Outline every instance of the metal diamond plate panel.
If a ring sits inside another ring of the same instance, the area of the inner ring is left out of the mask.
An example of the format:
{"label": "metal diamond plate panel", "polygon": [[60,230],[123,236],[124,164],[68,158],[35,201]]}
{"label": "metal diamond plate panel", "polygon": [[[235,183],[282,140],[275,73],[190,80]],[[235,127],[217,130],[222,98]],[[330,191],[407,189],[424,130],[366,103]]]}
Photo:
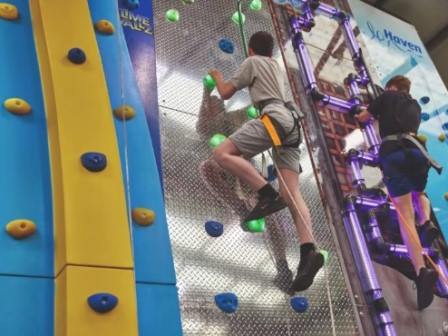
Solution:
{"label": "metal diamond plate panel", "polygon": [[[182,6],[179,1],[155,1],[158,77],[166,205],[181,304],[184,335],[334,335],[329,300],[330,295],[336,335],[358,335],[354,309],[346,286],[332,234],[327,225],[308,155],[304,149],[302,161],[301,189],[310,209],[319,246],[331,252],[329,263],[318,275],[312,287],[301,295],[308,297],[310,306],[307,312],[302,314],[295,313],[289,305],[289,297],[279,290],[274,283],[277,274],[276,259],[286,256],[291,270],[295,271],[299,260],[299,247],[291,217],[286,210],[267,218],[267,232],[260,234],[243,233],[239,225],[239,216],[247,204],[242,198],[250,199],[252,195],[245,186],[235,186],[236,181],[218,168],[209,158],[211,153],[207,143],[208,138],[218,131],[228,135],[245,119],[243,108],[249,104],[247,93],[243,92],[222,107],[214,97],[213,112],[201,127],[197,127],[204,116],[202,78],[211,67],[222,69],[228,78],[242,60],[238,30],[230,18],[236,9],[234,1],[198,1],[191,5]],[[233,292],[238,296],[240,307],[235,314],[224,314],[215,305],[213,296],[222,292]],[[272,30],[268,11],[252,12],[245,9],[248,34],[256,30]],[[209,237],[204,230],[204,222],[215,219],[225,225],[224,234],[218,238]],[[221,37],[231,38],[238,49],[233,56],[223,55],[216,45]],[[182,17],[178,23],[167,23],[164,18],[165,12],[176,4]],[[260,168],[260,158],[254,158],[254,164]]]}

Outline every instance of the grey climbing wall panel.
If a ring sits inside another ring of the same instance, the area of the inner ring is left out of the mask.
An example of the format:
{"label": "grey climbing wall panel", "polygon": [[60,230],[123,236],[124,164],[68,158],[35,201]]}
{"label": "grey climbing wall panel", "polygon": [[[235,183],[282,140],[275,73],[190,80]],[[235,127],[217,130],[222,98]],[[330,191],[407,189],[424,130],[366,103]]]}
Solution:
{"label": "grey climbing wall panel", "polygon": [[[333,235],[329,229],[307,153],[303,152],[302,165],[305,171],[301,176],[301,189],[310,208],[314,224],[316,237],[321,247],[331,252],[328,266],[318,274],[315,284],[303,294],[310,302],[310,309],[304,314],[297,314],[289,307],[289,298],[272,284],[277,272],[274,263],[276,253],[284,247],[291,269],[295,270],[298,263],[299,247],[290,215],[285,211],[270,218],[267,223],[276,229],[263,234],[252,234],[241,231],[237,214],[224,205],[235,201],[224,197],[224,203],[209,192],[200,174],[200,164],[212,154],[207,144],[207,135],[197,133],[196,129],[203,93],[202,78],[211,67],[221,69],[226,77],[236,70],[243,58],[238,29],[230,19],[236,8],[234,1],[203,0],[187,6],[181,6],[179,1],[154,1],[155,11],[157,63],[166,205],[180,297],[184,335],[333,335],[331,314],[328,294],[331,299],[336,335],[357,335],[356,310],[352,303],[337,253]],[[214,303],[214,294],[230,291],[238,295],[240,307],[236,314],[227,315],[218,310]],[[270,15],[267,11],[252,12],[245,10],[248,34],[260,30],[272,30]],[[209,136],[219,130],[226,134],[232,131],[230,116],[222,113],[207,124]],[[218,238],[211,238],[205,233],[204,224],[207,220],[217,220],[225,224],[224,234]],[[243,108],[249,104],[247,92],[242,92],[226,103],[226,111],[234,111]],[[235,55],[223,54],[218,47],[218,42],[223,36],[234,40],[236,48]],[[176,4],[182,17],[178,23],[167,23],[164,18],[165,12]],[[254,163],[260,167],[260,161],[257,157]],[[223,177],[233,183],[231,178]]]}

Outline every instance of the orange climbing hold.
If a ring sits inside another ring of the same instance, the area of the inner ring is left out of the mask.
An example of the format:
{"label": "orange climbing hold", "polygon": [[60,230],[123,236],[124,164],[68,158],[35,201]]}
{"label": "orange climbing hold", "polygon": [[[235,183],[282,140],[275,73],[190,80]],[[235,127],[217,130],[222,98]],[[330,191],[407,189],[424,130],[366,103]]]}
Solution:
{"label": "orange climbing hold", "polygon": [[18,98],[11,98],[4,101],[4,107],[10,112],[14,114],[21,115],[25,115],[30,113],[31,111],[31,106],[29,103],[22,99]]}
{"label": "orange climbing hold", "polygon": [[18,19],[19,15],[19,13],[17,7],[13,5],[8,3],[0,2],[0,18],[7,20],[14,20]]}
{"label": "orange climbing hold", "polygon": [[96,30],[101,33],[106,35],[110,35],[114,34],[115,30],[115,28],[112,22],[111,22],[107,20],[103,19],[96,22],[95,25]]}
{"label": "orange climbing hold", "polygon": [[448,193],[447,191],[444,195],[444,198],[447,202],[448,200]]}
{"label": "orange climbing hold", "polygon": [[144,226],[148,226],[152,224],[154,222],[155,218],[155,212],[149,209],[143,208],[134,208],[132,211],[132,219],[138,224]]}
{"label": "orange climbing hold", "polygon": [[119,107],[115,109],[114,108],[114,113],[115,117],[121,120],[127,120],[131,119],[135,116],[136,112],[135,112],[134,108],[128,105],[123,105]]}
{"label": "orange climbing hold", "polygon": [[34,234],[36,230],[36,226],[32,221],[23,219],[18,219],[20,220],[16,220],[9,222],[6,226],[6,230],[13,238],[18,239],[23,239]]}

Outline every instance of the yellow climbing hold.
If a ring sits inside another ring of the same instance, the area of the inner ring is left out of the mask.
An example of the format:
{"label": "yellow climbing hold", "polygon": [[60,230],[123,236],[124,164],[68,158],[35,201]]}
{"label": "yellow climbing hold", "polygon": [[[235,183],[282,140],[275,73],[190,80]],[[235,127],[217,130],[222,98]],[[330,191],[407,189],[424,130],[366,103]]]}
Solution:
{"label": "yellow climbing hold", "polygon": [[132,219],[138,224],[143,226],[147,226],[153,223],[155,219],[155,212],[149,209],[143,208],[134,208],[132,211]]}
{"label": "yellow climbing hold", "polygon": [[112,22],[111,22],[107,20],[103,19],[96,22],[95,25],[96,30],[101,33],[107,35],[111,35],[115,32],[115,28]]}
{"label": "yellow climbing hold", "polygon": [[428,138],[427,137],[426,135],[422,134],[418,134],[417,136],[418,140],[422,143],[426,143]]}
{"label": "yellow climbing hold", "polygon": [[134,108],[128,105],[123,105],[115,109],[114,110],[114,114],[118,119],[123,120],[127,120],[132,119],[135,115],[136,114]]}
{"label": "yellow climbing hold", "polygon": [[7,20],[14,20],[18,19],[19,15],[19,13],[17,7],[13,5],[8,3],[0,2],[0,18]]}
{"label": "yellow climbing hold", "polygon": [[18,98],[11,98],[4,101],[4,107],[10,112],[15,114],[22,115],[29,114],[31,111],[31,107],[29,103],[22,99]]}
{"label": "yellow climbing hold", "polygon": [[438,139],[440,142],[444,142],[446,140],[446,136],[445,133],[441,133],[438,138]]}
{"label": "yellow climbing hold", "polygon": [[32,221],[23,219],[18,219],[20,220],[16,220],[9,222],[6,226],[6,230],[10,235],[16,239],[23,239],[35,233],[36,229],[36,226]]}
{"label": "yellow climbing hold", "polygon": [[448,200],[448,193],[447,191],[444,195],[444,198],[447,202]]}

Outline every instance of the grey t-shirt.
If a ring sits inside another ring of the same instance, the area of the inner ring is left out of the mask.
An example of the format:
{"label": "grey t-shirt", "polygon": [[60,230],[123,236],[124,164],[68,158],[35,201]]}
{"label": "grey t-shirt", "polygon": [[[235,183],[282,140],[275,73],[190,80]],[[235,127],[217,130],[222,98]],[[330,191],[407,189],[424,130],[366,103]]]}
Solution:
{"label": "grey t-shirt", "polygon": [[[268,99],[279,99],[285,102],[286,97],[285,92],[285,74],[277,61],[269,57],[255,55],[249,57],[243,62],[238,70],[230,80],[230,83],[238,90],[248,87],[252,101],[255,105],[259,102]],[[293,120],[289,111],[283,104],[273,103],[268,105],[264,108],[263,112],[271,115],[285,126],[293,125]]]}

